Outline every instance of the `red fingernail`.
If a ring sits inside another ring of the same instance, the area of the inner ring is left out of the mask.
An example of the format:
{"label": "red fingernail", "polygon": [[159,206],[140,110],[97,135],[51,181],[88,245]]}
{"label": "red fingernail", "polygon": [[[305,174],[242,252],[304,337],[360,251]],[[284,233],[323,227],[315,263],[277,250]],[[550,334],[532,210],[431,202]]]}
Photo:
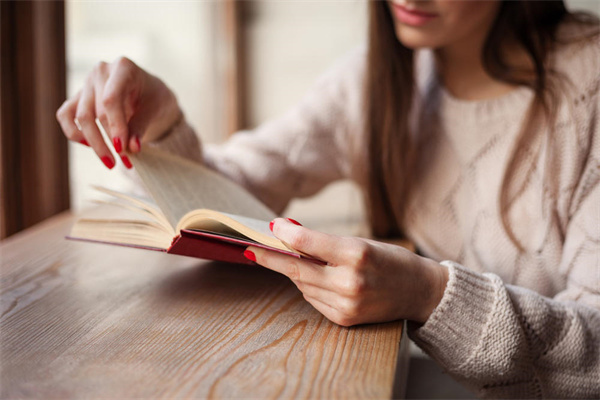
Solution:
{"label": "red fingernail", "polygon": [[302,226],[302,224],[293,219],[289,218],[287,218],[285,219],[292,223],[299,226]]}
{"label": "red fingernail", "polygon": [[134,139],[138,149],[138,151],[141,150],[141,145],[140,140],[138,136],[134,136],[136,137]]}
{"label": "red fingernail", "polygon": [[90,146],[88,142],[84,139],[78,142],[83,145],[90,147],[88,146]]}
{"label": "red fingernail", "polygon": [[255,262],[256,261],[256,257],[254,253],[253,252],[249,250],[245,250],[243,254],[245,257],[251,261]]}
{"label": "red fingernail", "polygon": [[115,150],[117,153],[121,153],[122,149],[122,145],[121,140],[119,137],[115,137],[114,139],[113,137],[113,142]]}
{"label": "red fingernail", "polygon": [[104,156],[100,158],[102,161],[108,169],[112,169],[114,167],[115,163],[113,159],[111,157],[107,156]]}
{"label": "red fingernail", "polygon": [[271,231],[273,231],[274,221],[272,221],[269,223],[269,227]]}
{"label": "red fingernail", "polygon": [[133,167],[131,162],[130,161],[128,157],[123,155],[122,157],[121,155],[121,159],[124,165],[129,169],[131,169]]}

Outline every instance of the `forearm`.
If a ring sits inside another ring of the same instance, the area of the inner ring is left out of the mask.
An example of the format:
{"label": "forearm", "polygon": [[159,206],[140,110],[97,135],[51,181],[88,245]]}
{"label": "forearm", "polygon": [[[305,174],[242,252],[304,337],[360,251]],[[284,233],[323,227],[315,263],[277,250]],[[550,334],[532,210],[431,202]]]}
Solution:
{"label": "forearm", "polygon": [[429,258],[420,257],[420,266],[418,269],[422,277],[419,281],[420,288],[417,292],[422,293],[423,298],[416,302],[419,306],[419,315],[413,320],[422,323],[427,321],[438,306],[443,298],[444,294],[446,290],[449,278],[449,272],[447,267]]}
{"label": "forearm", "polygon": [[409,333],[414,341],[436,360],[450,374],[483,397],[518,397],[522,398],[539,397],[597,397],[600,393],[600,361],[597,349],[600,338],[600,312],[593,308],[573,303],[564,303],[549,299],[529,290],[504,285],[496,275],[476,273],[454,264],[449,266],[450,277],[443,299],[424,325],[409,323]]}

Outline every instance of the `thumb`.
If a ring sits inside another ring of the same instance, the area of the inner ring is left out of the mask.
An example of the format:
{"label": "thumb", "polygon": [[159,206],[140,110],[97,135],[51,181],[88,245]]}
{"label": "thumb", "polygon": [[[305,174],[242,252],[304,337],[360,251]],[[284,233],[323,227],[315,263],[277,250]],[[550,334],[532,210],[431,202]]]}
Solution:
{"label": "thumb", "polygon": [[272,221],[271,226],[272,233],[280,240],[293,249],[305,254],[325,261],[332,265],[337,263],[343,253],[344,243],[344,238],[312,230],[305,227],[290,219],[277,218]]}
{"label": "thumb", "polygon": [[144,112],[144,110],[140,110],[140,111],[133,114],[128,124],[128,128],[130,133],[128,146],[129,150],[135,153],[139,152],[141,149],[141,141],[149,127],[151,120],[153,116],[151,112]]}

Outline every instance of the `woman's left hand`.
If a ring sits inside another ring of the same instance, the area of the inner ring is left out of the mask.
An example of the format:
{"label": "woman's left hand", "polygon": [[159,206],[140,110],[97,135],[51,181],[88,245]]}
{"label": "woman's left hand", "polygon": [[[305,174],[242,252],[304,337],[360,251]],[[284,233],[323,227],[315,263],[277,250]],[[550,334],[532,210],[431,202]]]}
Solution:
{"label": "woman's left hand", "polygon": [[[251,246],[247,250],[254,255],[256,263],[289,277],[303,294],[305,299],[330,320],[342,326],[406,319],[424,323],[442,298],[448,278],[447,268],[432,260],[421,257],[399,246],[359,238],[341,237],[314,231],[277,217],[271,225],[274,235],[294,249],[328,262],[328,265],[320,265],[301,259]],[[253,255],[245,253],[249,259]]]}

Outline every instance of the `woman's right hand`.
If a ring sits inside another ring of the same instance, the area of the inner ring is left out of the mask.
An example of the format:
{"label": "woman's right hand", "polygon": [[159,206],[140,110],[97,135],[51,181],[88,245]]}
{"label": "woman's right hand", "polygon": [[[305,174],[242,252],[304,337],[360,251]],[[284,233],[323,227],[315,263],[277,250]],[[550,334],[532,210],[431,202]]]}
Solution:
{"label": "woman's right hand", "polygon": [[116,151],[120,156],[125,166],[131,169],[131,164],[125,152],[138,153],[141,149],[141,142],[151,142],[160,138],[183,116],[173,92],[159,79],[143,70],[127,58],[122,57],[111,63],[99,62],[88,76],[82,89],[75,95],[65,101],[56,113],[56,117],[65,135],[69,139],[92,147],[107,168],[112,169],[116,163],[112,154],[105,142],[95,121],[97,117],[108,135]]}

